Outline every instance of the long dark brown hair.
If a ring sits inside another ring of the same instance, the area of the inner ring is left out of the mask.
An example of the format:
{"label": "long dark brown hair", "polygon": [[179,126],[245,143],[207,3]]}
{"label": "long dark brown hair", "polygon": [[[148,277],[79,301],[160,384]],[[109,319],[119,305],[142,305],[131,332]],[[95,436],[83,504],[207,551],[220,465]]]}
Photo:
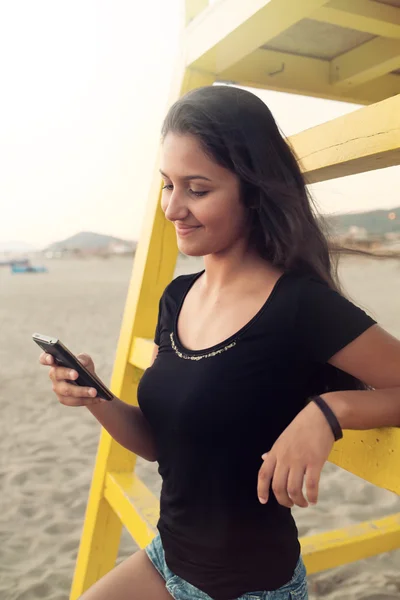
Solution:
{"label": "long dark brown hair", "polygon": [[[293,151],[282,135],[270,111],[264,102],[252,93],[235,87],[219,85],[195,89],[178,100],[170,109],[165,119],[162,130],[163,139],[170,132],[193,135],[197,138],[206,154],[220,165],[237,175],[241,185],[242,199],[251,217],[251,239],[260,254],[273,265],[287,271],[313,275],[338,292],[342,293],[337,271],[337,256],[332,251],[334,247],[325,220],[318,215]],[[327,364],[320,381],[316,385],[315,393],[337,389],[365,389],[365,384]]]}

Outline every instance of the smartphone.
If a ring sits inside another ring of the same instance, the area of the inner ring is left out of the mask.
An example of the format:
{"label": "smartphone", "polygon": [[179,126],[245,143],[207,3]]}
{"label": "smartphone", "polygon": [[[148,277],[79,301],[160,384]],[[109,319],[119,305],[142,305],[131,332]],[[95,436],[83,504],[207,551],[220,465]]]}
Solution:
{"label": "smartphone", "polygon": [[38,333],[33,333],[32,338],[46,353],[50,354],[54,357],[56,364],[75,370],[78,374],[77,380],[69,380],[67,382],[80,386],[94,387],[97,391],[97,396],[109,401],[113,400],[113,395],[97,376],[90,373],[75,356],[67,348],[59,339],[43,335]]}

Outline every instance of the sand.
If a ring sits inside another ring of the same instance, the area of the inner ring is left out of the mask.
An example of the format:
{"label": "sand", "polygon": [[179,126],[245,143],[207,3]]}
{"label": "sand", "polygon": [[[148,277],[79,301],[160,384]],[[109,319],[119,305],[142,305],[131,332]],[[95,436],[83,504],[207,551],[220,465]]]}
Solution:
{"label": "sand", "polygon": [[[131,268],[130,259],[65,260],[48,262],[49,274],[12,275],[7,269],[0,269],[1,380],[0,397],[1,416],[0,427],[0,600],[64,600],[68,598],[99,435],[100,426],[86,409],[61,407],[52,393],[46,370],[38,364],[38,349],[29,338],[34,331],[59,336],[74,352],[86,351],[92,355],[100,377],[109,382]],[[328,464],[324,471],[319,505],[312,509],[294,511],[301,536],[400,511],[400,499]],[[310,577],[310,598],[332,600],[394,600],[400,598],[400,550]],[[343,281],[354,299],[365,307],[392,333],[400,337],[400,263],[345,259],[342,268]],[[139,461],[140,474],[154,493],[158,493],[160,484],[155,465]],[[137,548],[126,532],[122,539],[119,561]],[[180,272],[198,270],[198,266],[188,259],[181,259]]]}

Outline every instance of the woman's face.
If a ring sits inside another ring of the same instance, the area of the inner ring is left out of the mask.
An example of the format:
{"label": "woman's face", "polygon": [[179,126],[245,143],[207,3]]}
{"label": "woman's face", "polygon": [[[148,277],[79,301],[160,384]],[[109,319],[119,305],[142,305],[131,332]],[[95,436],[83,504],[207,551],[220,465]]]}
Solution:
{"label": "woman's face", "polygon": [[240,186],[237,176],[214,162],[205,154],[196,138],[190,135],[180,135],[169,132],[164,139],[160,171],[164,182],[161,205],[167,219],[175,225],[179,250],[186,255],[201,256],[225,252],[247,237],[247,213],[240,197]]}

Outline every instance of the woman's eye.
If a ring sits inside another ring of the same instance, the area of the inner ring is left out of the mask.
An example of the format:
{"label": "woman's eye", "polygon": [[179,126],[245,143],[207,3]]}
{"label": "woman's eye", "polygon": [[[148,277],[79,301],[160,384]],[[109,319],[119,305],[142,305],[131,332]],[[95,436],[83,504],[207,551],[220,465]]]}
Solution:
{"label": "woman's eye", "polygon": [[199,191],[189,190],[190,193],[196,197],[204,197],[207,193],[208,195],[208,191]]}
{"label": "woman's eye", "polygon": [[[202,197],[209,193],[208,191],[197,191],[190,189],[188,191],[190,195],[194,196],[198,198]],[[165,184],[162,186],[162,190],[173,191],[174,187],[172,184]]]}

